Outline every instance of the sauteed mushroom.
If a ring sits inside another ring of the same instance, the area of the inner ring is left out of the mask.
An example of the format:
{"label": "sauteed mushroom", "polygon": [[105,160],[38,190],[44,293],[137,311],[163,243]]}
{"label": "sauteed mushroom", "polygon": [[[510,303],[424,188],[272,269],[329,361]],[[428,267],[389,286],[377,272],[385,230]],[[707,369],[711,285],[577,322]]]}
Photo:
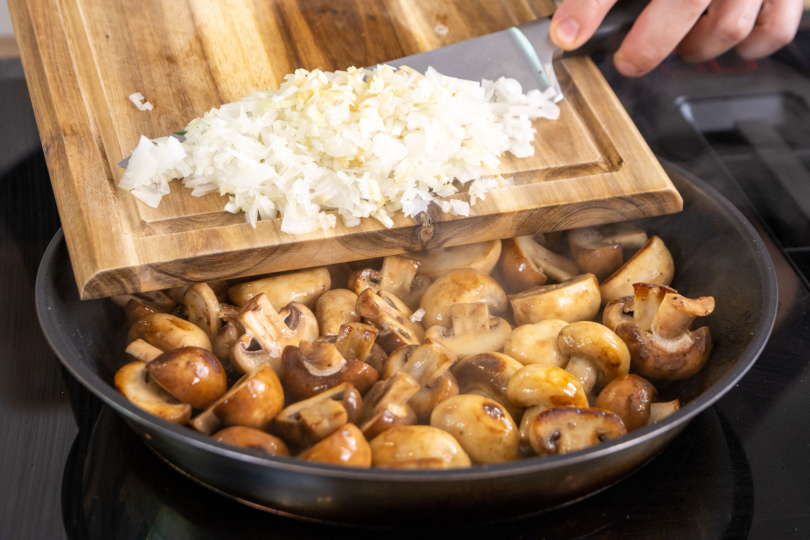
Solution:
{"label": "sauteed mushroom", "polygon": [[343,383],[317,395],[289,406],[280,412],[276,418],[275,424],[276,428],[283,438],[301,447],[309,446],[325,438],[347,423],[355,424],[359,421],[362,411],[362,399],[359,392],[349,383]]}
{"label": "sauteed mushroom", "polygon": [[630,223],[623,223],[604,225],[600,227],[591,227],[573,230],[569,232],[569,242],[572,255],[584,272],[591,273],[602,279],[612,274],[621,267],[624,260],[623,249],[640,249],[647,241],[647,233]]}
{"label": "sauteed mushroom", "polygon": [[655,388],[649,381],[635,374],[627,374],[616,379],[608,384],[601,392],[596,401],[596,407],[615,413],[621,418],[626,428],[630,432],[660,420],[680,409],[680,403],[678,399],[665,403],[657,403],[657,393]]}
{"label": "sauteed mushroom", "polygon": [[319,339],[314,342],[302,341],[299,346],[286,346],[282,355],[281,379],[288,394],[295,400],[309,398],[345,382],[350,383],[363,395],[378,380],[378,373],[374,368],[362,361],[353,359],[348,360],[342,356],[335,345],[323,339]]}
{"label": "sauteed mushroom", "polygon": [[245,329],[239,321],[238,316],[241,310],[238,308],[229,304],[220,304],[220,317],[223,324],[217,333],[211,337],[212,348],[216,357],[223,361],[229,358],[231,350],[241,336],[245,333]]}
{"label": "sauteed mushroom", "polygon": [[430,425],[447,432],[455,438],[474,463],[486,464],[510,461],[520,458],[518,429],[515,423],[503,405],[491,399],[478,395],[466,394],[449,398],[438,405],[433,411],[430,418]]}
{"label": "sauteed mushroom", "polygon": [[223,309],[212,288],[207,283],[198,283],[188,287],[183,298],[189,321],[203,329],[210,337],[214,337],[219,331],[223,324],[222,317]]}
{"label": "sauteed mushroom", "polygon": [[316,315],[320,330],[322,335],[337,335],[341,325],[354,322],[358,322],[362,319],[356,311],[357,295],[351,291],[346,289],[332,289],[319,298],[316,303]]}
{"label": "sauteed mushroom", "polygon": [[421,343],[424,338],[424,328],[417,322],[412,322],[410,318],[413,312],[395,296],[385,291],[377,293],[370,289],[366,289],[359,295],[356,306],[357,313],[380,330],[377,341],[386,353],[390,354],[401,346]]}
{"label": "sauteed mushroom", "polygon": [[148,363],[155,359],[163,353],[163,351],[141,339],[138,339],[128,344],[125,352],[137,360]]}
{"label": "sauteed mushroom", "polygon": [[[207,284],[213,291],[216,297],[219,302],[226,302],[228,299],[228,291],[229,285],[227,281],[223,280],[217,280],[215,281],[207,282]],[[177,304],[183,304],[185,301],[185,294],[190,287],[194,285],[194,282],[179,286],[170,288],[164,292]]]}
{"label": "sauteed mushroom", "polygon": [[617,415],[596,408],[577,408],[571,407],[549,409],[537,415],[531,425],[530,438],[532,449],[539,455],[564,454],[586,448],[602,442],[626,435],[627,431],[621,420]]}
{"label": "sauteed mushroom", "polygon": [[547,249],[539,244],[533,236],[523,236],[503,241],[503,250],[500,267],[506,283],[511,292],[519,292],[528,288],[545,284],[548,279],[558,282],[567,281],[581,273],[577,264]]}
{"label": "sauteed mushroom", "polygon": [[386,353],[375,341],[378,335],[378,330],[373,326],[359,322],[355,323],[344,324],[340,327],[335,344],[340,353],[347,359],[358,359],[372,366],[378,373],[382,371],[384,364],[387,359]]}
{"label": "sauteed mushroom", "polygon": [[139,361],[126,364],[119,369],[114,378],[114,388],[136,406],[153,415],[173,423],[181,425],[188,423],[193,408],[188,404],[180,402],[166,392],[150,378],[147,368],[147,363]]}
{"label": "sauteed mushroom", "polygon": [[181,318],[164,313],[153,313],[145,316],[132,325],[127,336],[127,344],[139,338],[158,348],[165,351],[187,346],[196,346],[211,351],[212,347],[208,335],[197,326]]}
{"label": "sauteed mushroom", "polygon": [[568,358],[560,352],[558,345],[558,337],[560,330],[568,324],[565,320],[548,319],[534,324],[527,324],[519,326],[512,330],[504,344],[503,352],[525,365],[534,364],[542,364],[563,367],[568,362]]}
{"label": "sauteed mushroom", "polygon": [[147,364],[147,370],[154,381],[170,394],[182,402],[190,404],[194,409],[201,409],[206,408],[227,392],[227,383],[225,371],[219,361],[210,351],[197,347],[184,347],[165,352]]}
{"label": "sauteed mushroom", "polygon": [[589,321],[580,321],[564,327],[559,333],[558,344],[561,353],[569,357],[569,361],[565,369],[579,380],[589,399],[594,399],[600,390],[609,382],[616,378],[629,372],[630,364],[630,354],[626,345],[617,335],[603,325]]}
{"label": "sauteed mushroom", "polygon": [[660,285],[670,285],[674,275],[674,262],[671,254],[662,240],[657,236],[652,236],[639,251],[613,274],[602,282],[600,288],[603,306],[614,299],[633,295],[633,284],[642,282]]}
{"label": "sauteed mushroom", "polygon": [[431,282],[429,278],[422,276],[417,276],[417,271],[420,265],[418,261],[401,257],[391,256],[384,258],[381,272],[371,268],[367,268],[353,272],[349,278],[349,289],[359,295],[366,289],[370,288],[376,292],[381,290],[391,293],[401,300],[412,310],[418,309],[420,301]]}
{"label": "sauteed mushroom", "polygon": [[330,435],[309,449],[299,454],[299,458],[310,461],[328,463],[337,465],[359,467],[370,467],[372,463],[372,453],[369,445],[359,428],[353,424],[347,424]]}
{"label": "sauteed mushroom", "polygon": [[601,303],[598,281],[593,274],[584,274],[569,281],[554,285],[540,286],[508,297],[513,308],[515,321],[518,325],[531,324],[550,319],[562,320],[570,322],[589,320],[595,317],[599,310]]}
{"label": "sauteed mushroom", "polygon": [[507,386],[512,376],[523,368],[522,364],[510,357],[501,353],[484,353],[466,357],[455,364],[451,370],[457,381],[460,394],[477,394],[495,400],[506,408],[512,418],[519,418],[522,413],[522,409],[511,402],[507,396]]}
{"label": "sauteed mushroom", "polygon": [[253,298],[264,293],[277,312],[292,302],[298,302],[305,305],[310,309],[314,309],[317,299],[331,288],[331,279],[329,270],[324,267],[283,274],[238,284],[229,289],[228,294],[233,303],[241,307],[245,305]]}
{"label": "sauteed mushroom", "polygon": [[365,396],[364,403],[363,421],[361,425],[362,432],[370,439],[384,431],[398,425],[409,425],[417,422],[416,414],[408,402],[420,389],[420,385],[409,375],[402,371],[398,371],[385,381],[378,381]]}
{"label": "sauteed mushroom", "polygon": [[237,425],[256,428],[261,430],[266,429],[284,405],[284,393],[278,377],[268,364],[260,364],[234,384],[225,394],[191,421],[191,425],[200,432],[209,435],[225,427]]}
{"label": "sauteed mushroom", "polygon": [[439,325],[431,327],[426,331],[426,338],[439,342],[461,357],[480,353],[501,351],[511,331],[511,327],[504,318],[490,316],[487,304],[483,302],[454,304],[450,309],[451,329]]}
{"label": "sauteed mushroom", "polygon": [[498,261],[501,254],[502,245],[500,240],[494,240],[483,242],[445,248],[438,248],[420,252],[411,252],[406,254],[407,257],[420,262],[419,274],[434,280],[439,277],[452,271],[467,268],[471,268],[486,274],[491,273]]}
{"label": "sauteed mushroom", "polygon": [[142,305],[146,306],[155,312],[167,313],[173,310],[176,304],[164,291],[150,291],[133,294],[118,295],[111,297],[112,301],[121,307],[125,307],[133,300]]}
{"label": "sauteed mushroom", "polygon": [[271,455],[289,456],[290,452],[285,443],[277,437],[257,429],[243,426],[233,426],[220,430],[211,437],[221,442],[235,446],[263,451]]}
{"label": "sauteed mushroom", "polygon": [[397,426],[382,433],[373,439],[370,444],[372,455],[372,462],[375,467],[406,469],[440,469],[470,467],[471,463],[470,459],[458,442],[448,433],[440,429],[429,426]]}
{"label": "sauteed mushroom", "polygon": [[505,312],[507,308],[507,298],[501,286],[489,275],[473,269],[463,269],[448,273],[437,279],[428,289],[422,298],[421,308],[426,310],[421,323],[428,328],[437,325],[449,328],[451,324],[450,309],[454,304],[465,303],[486,302],[490,312],[494,315],[499,315]]}

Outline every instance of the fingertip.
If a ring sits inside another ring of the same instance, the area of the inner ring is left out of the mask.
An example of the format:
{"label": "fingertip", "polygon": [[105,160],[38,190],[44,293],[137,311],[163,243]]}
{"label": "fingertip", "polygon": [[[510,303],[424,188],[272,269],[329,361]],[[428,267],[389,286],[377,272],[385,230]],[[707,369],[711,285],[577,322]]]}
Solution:
{"label": "fingertip", "polygon": [[613,57],[615,67],[621,74],[627,77],[638,77],[644,74],[643,72],[637,68],[634,64],[627,59],[620,49]]}
{"label": "fingertip", "polygon": [[561,20],[552,20],[550,31],[551,37],[555,44],[559,47],[566,50],[571,50],[577,47],[577,40],[580,34],[581,28],[580,24],[574,18],[568,18]]}

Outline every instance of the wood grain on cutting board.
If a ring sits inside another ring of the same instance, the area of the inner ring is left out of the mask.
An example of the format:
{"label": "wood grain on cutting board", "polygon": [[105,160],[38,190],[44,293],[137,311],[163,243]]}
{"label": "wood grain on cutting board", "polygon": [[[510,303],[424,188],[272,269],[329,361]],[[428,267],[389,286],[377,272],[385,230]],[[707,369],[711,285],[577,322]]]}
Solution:
{"label": "wood grain on cutting board", "polygon": [[[505,158],[501,172],[513,176],[517,186],[494,191],[475,205],[469,219],[443,215],[437,208],[413,220],[397,212],[392,230],[369,218],[356,227],[296,236],[280,233],[280,220],[260,221],[255,229],[244,223],[244,217],[221,211],[228,198],[210,194],[196,199],[178,181],[156,210],[115,186],[124,171],[114,165],[132,152],[141,134],[154,138],[176,131],[211,108],[239,99],[255,90],[277,87],[285,75],[297,68],[335,70],[355,66],[368,66],[504,29],[552,12],[551,1],[525,0],[9,0],[43,144],[77,282],[83,298],[162,288],[185,282],[259,274],[439,246],[610,222],[678,211],[683,202],[607,84],[590,59],[568,59],[556,65],[565,96],[559,121],[538,120],[535,157],[520,160]],[[140,112],[127,97],[137,91],[155,106],[151,112]],[[433,30],[440,23],[450,30],[445,36]]]}

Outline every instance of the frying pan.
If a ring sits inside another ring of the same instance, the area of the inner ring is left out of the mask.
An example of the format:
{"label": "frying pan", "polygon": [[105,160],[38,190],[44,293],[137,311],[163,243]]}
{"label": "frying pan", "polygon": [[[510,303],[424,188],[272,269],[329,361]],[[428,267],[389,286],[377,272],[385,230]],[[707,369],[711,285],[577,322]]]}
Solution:
{"label": "frying pan", "polygon": [[490,520],[549,509],[591,494],[612,484],[650,460],[698,414],[724,395],[750,368],[765,345],[773,325],[777,306],[777,284],[772,262],[759,236],[745,219],[722,195],[681,169],[665,163],[666,170],[685,200],[683,213],[641,220],[637,223],[650,233],[660,235],[674,256],[676,271],[673,285],[689,298],[709,294],[716,298],[717,310],[704,320],[712,329],[714,349],[705,369],[691,379],[657,385],[662,402],[678,397],[685,406],[675,415],[616,440],[570,454],[457,470],[399,471],[345,468],[274,456],[228,446],[187,428],[170,424],[135,407],[113,389],[111,382],[124,359],[125,328],[122,310],[108,300],[80,301],[62,233],[57,233],[43,257],[36,282],[36,304],[42,329],[61,362],[81,383],[121,415],[150,448],[176,468],[206,486],[248,504],[280,513],[314,520],[362,524],[392,524],[405,521]]}

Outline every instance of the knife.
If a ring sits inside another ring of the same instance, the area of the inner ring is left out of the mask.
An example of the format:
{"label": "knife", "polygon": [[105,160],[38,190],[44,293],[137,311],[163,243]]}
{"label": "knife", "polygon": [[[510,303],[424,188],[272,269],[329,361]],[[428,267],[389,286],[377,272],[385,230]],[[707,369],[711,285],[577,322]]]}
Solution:
{"label": "knife", "polygon": [[[559,102],[563,97],[553,66],[553,61],[566,57],[615,52],[639,15],[651,0],[619,0],[610,11],[591,39],[575,51],[563,51],[554,44],[550,37],[551,17],[542,18],[497,32],[385,63],[395,66],[407,66],[423,74],[430,66],[441,74],[457,78],[476,81],[484,79],[496,80],[502,77],[516,79],[521,85],[524,93],[534,89],[544,91],[552,87],[555,91],[555,101]],[[126,168],[130,158],[128,157],[117,164],[122,168]],[[182,141],[186,140],[183,135],[177,133],[170,135]]]}

